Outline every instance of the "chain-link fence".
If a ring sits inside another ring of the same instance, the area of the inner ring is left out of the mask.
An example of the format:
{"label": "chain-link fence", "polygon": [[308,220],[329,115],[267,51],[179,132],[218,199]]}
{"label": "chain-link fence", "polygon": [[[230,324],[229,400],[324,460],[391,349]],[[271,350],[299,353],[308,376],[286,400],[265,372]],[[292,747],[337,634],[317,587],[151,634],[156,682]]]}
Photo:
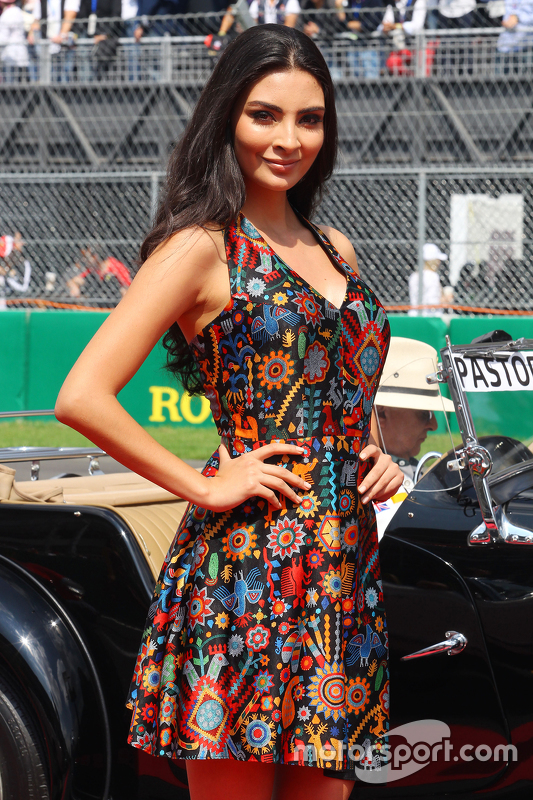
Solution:
{"label": "chain-link fence", "polygon": [[[390,309],[408,310],[410,301],[417,307],[421,298],[417,291],[409,293],[410,275],[423,265],[425,243],[432,243],[448,258],[440,263],[440,284],[445,290],[445,303],[456,312],[487,309],[498,310],[533,311],[532,267],[533,263],[533,177],[528,169],[437,169],[419,172],[398,168],[342,171],[333,176],[316,221],[340,228],[354,243],[362,274]],[[20,233],[25,244],[2,262],[3,279],[0,283],[0,302],[8,307],[109,308],[119,300],[134,274],[139,243],[149,226],[163,176],[161,172],[4,176],[0,186],[0,205],[5,228]],[[30,277],[25,262],[31,266]]]}

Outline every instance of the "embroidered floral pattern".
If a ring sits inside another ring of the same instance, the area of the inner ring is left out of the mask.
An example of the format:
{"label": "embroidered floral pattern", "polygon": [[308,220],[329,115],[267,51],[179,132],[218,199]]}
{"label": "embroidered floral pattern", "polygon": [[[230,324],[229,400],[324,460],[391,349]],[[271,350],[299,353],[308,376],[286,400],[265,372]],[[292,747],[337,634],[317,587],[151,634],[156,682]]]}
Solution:
{"label": "embroidered floral pattern", "polygon": [[[368,438],[372,403],[388,348],[389,328],[385,313],[372,292],[350,268],[319,229],[304,221],[348,284],[342,308],[336,308],[277,256],[242,214],[225,232],[232,301],[191,344],[218,429],[233,459],[272,440],[289,440],[303,448],[303,455],[268,460],[299,474],[311,487],[298,493],[302,501],[297,506],[281,495],[280,510],[256,496],[228,512],[218,514],[190,504],[163,565],[136,664],[130,692],[133,714],[129,742],[153,754],[179,759],[234,758],[268,762],[300,763],[299,746],[328,750],[338,738],[367,751],[387,729],[389,694],[386,621],[381,587],[377,536],[372,508],[362,505],[357,488],[369,466],[359,463],[358,455]],[[220,463],[216,451],[202,472],[209,477],[216,475]],[[332,769],[351,768],[346,751],[327,765]]]}

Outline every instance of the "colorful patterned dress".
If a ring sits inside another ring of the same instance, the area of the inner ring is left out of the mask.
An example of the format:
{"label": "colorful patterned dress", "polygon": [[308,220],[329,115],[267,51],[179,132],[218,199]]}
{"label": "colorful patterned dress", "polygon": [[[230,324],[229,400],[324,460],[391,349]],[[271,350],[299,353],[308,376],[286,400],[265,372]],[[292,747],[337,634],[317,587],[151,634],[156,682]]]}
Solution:
{"label": "colorful patterned dress", "polygon": [[[298,507],[281,495],[282,509],[276,510],[256,496],[224,514],[189,505],[161,570],[135,669],[129,704],[133,711],[129,743],[150,753],[180,759],[231,759],[300,764],[342,770],[354,768],[349,752],[367,767],[388,724],[389,688],[387,660],[388,648],[375,519],[372,505],[362,505],[357,489],[366,467],[357,457],[368,438],[371,411],[390,337],[389,323],[378,300],[317,227],[303,220],[347,282],[347,292],[339,310],[282,261],[247,219],[241,215],[226,231],[226,248],[232,297],[228,305],[191,343],[219,432],[233,458],[278,438],[305,447],[305,455],[270,460],[299,474],[312,486]],[[218,468],[218,450],[208,461],[202,474],[213,477]]]}

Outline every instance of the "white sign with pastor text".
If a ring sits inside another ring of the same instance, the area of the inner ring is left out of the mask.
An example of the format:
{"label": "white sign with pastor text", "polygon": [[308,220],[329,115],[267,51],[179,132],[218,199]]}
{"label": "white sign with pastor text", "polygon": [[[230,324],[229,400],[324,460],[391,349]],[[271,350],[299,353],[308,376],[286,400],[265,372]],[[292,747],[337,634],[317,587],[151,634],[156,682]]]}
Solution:
{"label": "white sign with pastor text", "polygon": [[533,351],[524,351],[520,352],[495,354],[490,356],[474,356],[463,353],[454,353],[453,358],[463,389],[468,392],[520,391],[533,389]]}

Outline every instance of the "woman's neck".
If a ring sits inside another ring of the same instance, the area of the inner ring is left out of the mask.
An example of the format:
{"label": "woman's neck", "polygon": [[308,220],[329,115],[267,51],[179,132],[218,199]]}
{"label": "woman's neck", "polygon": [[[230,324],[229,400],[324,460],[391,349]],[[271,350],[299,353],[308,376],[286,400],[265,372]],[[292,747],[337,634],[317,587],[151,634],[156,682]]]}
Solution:
{"label": "woman's neck", "polygon": [[260,191],[255,191],[253,187],[247,187],[246,199],[241,212],[263,233],[277,241],[292,240],[296,232],[301,226],[287,198],[286,192],[270,192],[258,187]]}

